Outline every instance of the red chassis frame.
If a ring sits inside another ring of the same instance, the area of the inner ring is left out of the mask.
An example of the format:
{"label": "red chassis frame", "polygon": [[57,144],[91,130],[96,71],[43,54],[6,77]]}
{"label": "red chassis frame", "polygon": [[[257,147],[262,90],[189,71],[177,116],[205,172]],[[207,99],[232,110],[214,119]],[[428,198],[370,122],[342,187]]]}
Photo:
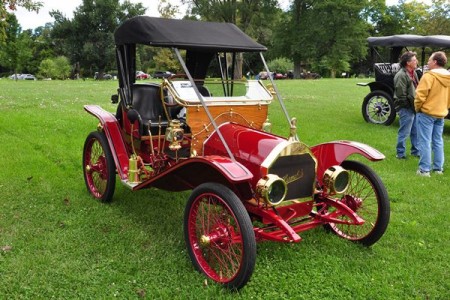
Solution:
{"label": "red chassis frame", "polygon": [[[274,208],[254,200],[248,201],[243,201],[245,208],[253,219],[261,222],[262,226],[254,226],[254,232],[257,240],[268,240],[280,242],[300,242],[301,238],[298,233],[329,223],[353,225],[364,225],[364,220],[360,217],[343,201],[339,201],[318,190],[315,194],[313,199],[301,202],[295,201],[287,205]],[[198,182],[194,185],[190,182],[186,182],[176,175],[176,170],[181,170],[187,166],[191,167],[195,165],[200,168],[206,166],[214,169],[218,174],[217,178],[227,178],[227,186],[240,193],[247,188],[252,175],[245,166],[224,156],[211,155],[194,158],[181,162],[161,173],[139,184],[130,186],[133,190],[137,190],[154,186],[163,189],[177,191],[193,188],[203,182]],[[343,141],[336,141],[321,144],[311,147],[311,151],[317,159],[317,176],[318,186],[322,186],[322,175],[331,166],[339,165],[348,157],[353,154],[359,154],[372,161],[384,160],[384,155],[375,149],[367,145],[355,142]],[[115,116],[96,105],[85,105],[85,110],[99,119],[101,128],[106,136],[120,177],[123,183],[127,180],[129,155],[120,126]],[[320,209],[322,205],[335,208],[331,212],[321,213]],[[178,184],[167,184],[168,179],[171,175],[181,183]],[[346,221],[337,217],[346,216]],[[353,203],[357,203],[359,199],[353,199]],[[317,206],[317,211],[312,210]]]}
{"label": "red chassis frame", "polygon": [[[297,139],[296,118],[291,118],[272,78],[270,87],[257,80],[235,80],[238,68],[234,68],[241,53],[258,53],[267,73],[271,73],[263,56],[266,47],[254,41],[232,23],[204,22],[136,16],[123,22],[114,33],[119,88],[110,100],[118,104],[116,116],[95,105],[84,106],[85,110],[99,120],[98,132],[90,132],[86,138],[83,149],[83,174],[87,189],[94,198],[105,203],[112,201],[118,174],[123,184],[133,191],[152,187],[168,191],[191,191],[184,210],[183,234],[189,256],[195,269],[230,290],[239,290],[248,282],[254,270],[257,253],[257,241],[300,242],[300,232],[322,225],[331,232],[344,239],[370,246],[377,242],[387,230],[390,214],[388,194],[380,177],[368,165],[348,158],[355,153],[373,161],[384,159],[383,155],[369,146],[353,142],[337,141],[309,147]],[[136,84],[135,73],[137,45],[171,49],[180,64],[182,74],[163,80],[159,85],[151,82]],[[270,134],[269,105],[277,99],[289,126],[289,138]],[[206,78],[211,70],[220,71],[220,80]]]}

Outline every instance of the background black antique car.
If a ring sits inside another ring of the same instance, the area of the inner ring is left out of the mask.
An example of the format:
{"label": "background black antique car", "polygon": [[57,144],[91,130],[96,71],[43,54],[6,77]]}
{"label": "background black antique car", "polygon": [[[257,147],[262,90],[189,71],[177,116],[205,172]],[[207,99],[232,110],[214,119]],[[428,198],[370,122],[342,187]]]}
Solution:
{"label": "background black antique car", "polygon": [[[440,35],[429,36],[409,35],[392,35],[394,36],[370,37],[367,39],[371,52],[374,63],[373,67],[375,75],[375,81],[368,83],[357,83],[361,86],[369,86],[370,92],[364,99],[362,106],[362,114],[365,121],[370,123],[386,125],[390,125],[395,120],[396,114],[393,102],[394,90],[394,83],[393,81],[395,74],[400,68],[398,61],[403,51],[410,50],[414,48],[420,48],[421,52],[417,53],[420,60],[420,67],[416,71],[420,78],[424,71],[425,60],[432,52],[429,47],[433,47],[433,51],[442,50],[450,47],[450,36]],[[389,59],[384,58],[377,47],[389,47]]]}

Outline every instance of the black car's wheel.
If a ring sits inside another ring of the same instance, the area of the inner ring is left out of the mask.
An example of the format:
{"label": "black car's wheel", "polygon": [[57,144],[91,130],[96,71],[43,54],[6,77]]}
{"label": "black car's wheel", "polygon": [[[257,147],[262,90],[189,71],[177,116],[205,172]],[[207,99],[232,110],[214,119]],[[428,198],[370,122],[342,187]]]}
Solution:
{"label": "black car's wheel", "polygon": [[396,114],[392,97],[387,93],[383,91],[378,90],[370,93],[365,97],[362,106],[362,113],[365,121],[369,123],[379,124],[384,125],[390,125],[395,120]]}
{"label": "black car's wheel", "polygon": [[236,290],[244,286],[252,275],[256,259],[256,241],[251,220],[240,199],[228,188],[222,185],[213,183],[206,183],[195,188],[188,201],[184,216],[184,233],[189,255],[196,269],[215,281],[222,284],[229,289]]}
{"label": "black car's wheel", "polygon": [[83,170],[86,187],[91,194],[102,202],[110,202],[113,196],[115,187],[115,178],[116,174],[115,169],[115,164],[106,138],[104,133],[96,132],[91,132],[86,139],[83,152]]}
{"label": "black car's wheel", "polygon": [[[358,242],[366,246],[370,246],[379,240],[387,229],[390,217],[390,206],[387,192],[381,180],[375,172],[364,164],[354,161],[345,161],[340,165],[350,173],[350,183],[348,188],[344,195],[339,199],[366,221],[363,225],[351,225],[330,223],[325,225],[325,228],[331,231],[341,237],[356,242]],[[345,215],[341,219],[349,219]]]}

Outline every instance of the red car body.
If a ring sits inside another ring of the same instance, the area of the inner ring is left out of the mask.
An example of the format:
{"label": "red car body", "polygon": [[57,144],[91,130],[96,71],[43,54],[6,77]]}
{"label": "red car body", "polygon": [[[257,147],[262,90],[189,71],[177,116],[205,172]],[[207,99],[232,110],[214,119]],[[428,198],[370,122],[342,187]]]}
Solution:
{"label": "red car body", "polygon": [[[227,66],[235,66],[236,52],[259,52],[264,65],[266,65],[262,53],[266,48],[252,40],[232,24],[163,19],[140,16],[127,20],[115,32],[118,62],[119,94],[112,97],[114,103],[118,102],[117,111],[113,114],[96,105],[86,105],[85,110],[99,120],[98,128],[87,136],[83,152],[83,169],[86,186],[93,197],[103,202],[111,201],[114,194],[116,174],[124,185],[134,191],[151,188],[173,191],[193,190],[185,208],[184,234],[189,256],[195,268],[212,280],[234,290],[242,288],[251,277],[256,261],[256,242],[263,240],[282,242],[299,242],[301,232],[323,225],[339,236],[369,246],[378,241],[386,230],[389,219],[389,203],[387,193],[381,180],[370,168],[359,162],[347,160],[350,155],[358,154],[371,161],[384,160],[384,155],[368,145],[350,141],[333,141],[310,147],[297,140],[296,119],[290,117],[272,77],[270,86],[266,87],[260,80],[234,80],[232,74],[222,71],[220,80],[206,79],[211,61],[220,53],[231,53],[221,57],[232,58],[231,63],[219,58],[220,70],[225,70]],[[185,73],[165,78],[158,84],[135,84],[135,44],[172,48]],[[271,133],[268,110],[276,95],[285,116],[290,133],[287,138]],[[184,59],[179,49],[186,50]]]}

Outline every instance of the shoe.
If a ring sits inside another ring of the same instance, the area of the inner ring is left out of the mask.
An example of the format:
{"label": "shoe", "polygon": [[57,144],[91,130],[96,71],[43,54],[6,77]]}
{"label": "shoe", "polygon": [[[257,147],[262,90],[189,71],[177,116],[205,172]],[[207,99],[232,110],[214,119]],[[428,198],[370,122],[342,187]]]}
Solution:
{"label": "shoe", "polygon": [[412,154],[410,155],[416,158],[420,158],[420,155],[418,154]]}
{"label": "shoe", "polygon": [[417,170],[416,174],[420,176],[427,177],[431,177],[430,174],[429,170],[427,173],[427,171],[423,171],[419,169],[420,170]]}
{"label": "shoe", "polygon": [[406,159],[406,156],[404,155],[396,155],[396,158],[399,159]]}
{"label": "shoe", "polygon": [[439,175],[443,175],[443,171],[441,170],[433,170],[433,173]]}

